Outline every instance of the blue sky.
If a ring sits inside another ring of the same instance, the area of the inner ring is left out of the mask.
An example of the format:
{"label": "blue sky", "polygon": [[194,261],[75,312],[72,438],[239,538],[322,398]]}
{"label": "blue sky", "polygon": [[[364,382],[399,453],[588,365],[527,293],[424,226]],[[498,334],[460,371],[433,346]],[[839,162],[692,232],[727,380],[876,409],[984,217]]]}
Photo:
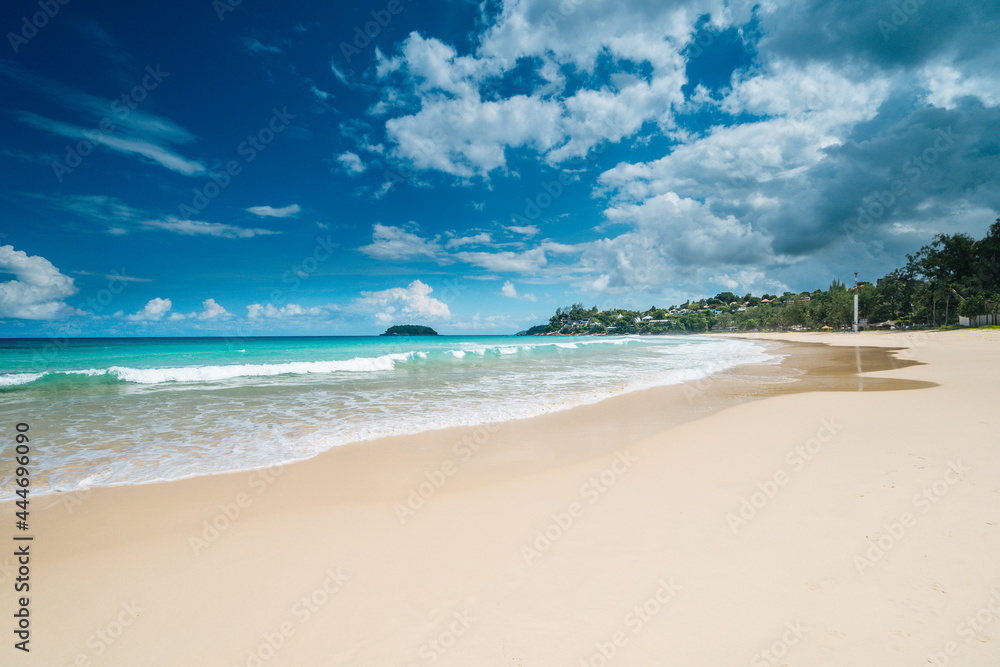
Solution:
{"label": "blue sky", "polygon": [[0,16],[0,173],[4,213],[0,230],[0,335],[181,335],[370,334],[396,323],[426,323],[445,333],[511,333],[546,320],[557,306],[579,301],[601,307],[667,305],[724,291],[763,293],[826,287],[832,279],[879,278],[938,232],[983,234],[1000,212],[1000,8],[994,2],[872,3],[859,0],[616,2],[593,0],[443,1],[393,0],[357,3],[218,1],[161,3],[6,2]]}

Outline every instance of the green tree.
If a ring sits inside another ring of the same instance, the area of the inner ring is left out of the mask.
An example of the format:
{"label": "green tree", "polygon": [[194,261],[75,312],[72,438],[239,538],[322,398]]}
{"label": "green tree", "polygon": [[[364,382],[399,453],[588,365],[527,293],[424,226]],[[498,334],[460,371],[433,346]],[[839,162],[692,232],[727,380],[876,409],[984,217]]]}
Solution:
{"label": "green tree", "polygon": [[728,305],[735,301],[739,301],[739,299],[733,292],[728,291],[717,294],[715,298],[727,305]]}
{"label": "green tree", "polygon": [[977,295],[964,299],[959,306],[958,311],[958,315],[965,317],[974,317],[979,315],[986,314],[987,306],[987,300],[981,295]]}
{"label": "green tree", "polygon": [[986,236],[975,243],[975,252],[977,264],[976,269],[975,282],[982,291],[989,294],[1000,292],[1000,218],[995,223],[991,225]]}
{"label": "green tree", "polygon": [[952,302],[960,300],[963,292],[974,286],[978,266],[977,255],[977,243],[973,238],[965,234],[948,235],[938,234],[930,244],[924,246],[913,255],[908,255],[908,268],[913,274],[923,278],[927,285],[926,289],[931,305],[931,319],[933,324],[937,325],[938,303],[943,304],[944,324],[948,324],[953,313],[951,308]]}
{"label": "green tree", "polygon": [[704,332],[708,330],[708,323],[704,315],[698,312],[690,312],[680,316],[680,323],[684,330],[690,332]]}

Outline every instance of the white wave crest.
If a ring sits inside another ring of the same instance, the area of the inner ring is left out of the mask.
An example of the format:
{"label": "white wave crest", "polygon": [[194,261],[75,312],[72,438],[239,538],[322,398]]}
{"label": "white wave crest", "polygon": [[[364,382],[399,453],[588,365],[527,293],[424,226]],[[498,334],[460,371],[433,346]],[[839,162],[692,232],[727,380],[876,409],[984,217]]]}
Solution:
{"label": "white wave crest", "polygon": [[410,353],[404,354],[390,354],[377,357],[358,357],[347,360],[304,362],[292,362],[276,364],[255,364],[138,369],[128,367],[114,366],[107,369],[90,369],[82,371],[69,371],[73,373],[91,375],[111,375],[122,381],[140,384],[156,384],[170,382],[210,382],[245,377],[264,377],[282,375],[294,375],[345,372],[365,372],[393,370],[397,361],[404,361],[410,358]]}
{"label": "white wave crest", "polygon": [[15,386],[32,382],[44,376],[44,373],[19,373],[15,374],[10,374],[0,375],[0,387]]}

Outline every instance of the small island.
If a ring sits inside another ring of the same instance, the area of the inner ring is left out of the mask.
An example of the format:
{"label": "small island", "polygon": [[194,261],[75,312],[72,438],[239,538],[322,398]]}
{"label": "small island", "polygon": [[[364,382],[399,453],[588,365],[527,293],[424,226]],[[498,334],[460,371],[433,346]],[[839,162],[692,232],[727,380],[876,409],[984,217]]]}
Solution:
{"label": "small island", "polygon": [[440,335],[430,327],[418,325],[396,325],[388,328],[381,336],[435,336]]}

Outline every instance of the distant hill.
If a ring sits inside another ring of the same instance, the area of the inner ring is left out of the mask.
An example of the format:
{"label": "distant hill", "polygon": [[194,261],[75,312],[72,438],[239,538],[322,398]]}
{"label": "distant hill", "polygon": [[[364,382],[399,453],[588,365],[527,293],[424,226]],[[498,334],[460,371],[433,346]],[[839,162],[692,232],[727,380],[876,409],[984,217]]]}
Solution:
{"label": "distant hill", "polygon": [[518,335],[542,335],[547,333],[547,325],[543,325],[534,326],[525,331],[518,332]]}
{"label": "distant hill", "polygon": [[381,336],[435,336],[440,335],[430,327],[418,325],[395,325],[387,329]]}

